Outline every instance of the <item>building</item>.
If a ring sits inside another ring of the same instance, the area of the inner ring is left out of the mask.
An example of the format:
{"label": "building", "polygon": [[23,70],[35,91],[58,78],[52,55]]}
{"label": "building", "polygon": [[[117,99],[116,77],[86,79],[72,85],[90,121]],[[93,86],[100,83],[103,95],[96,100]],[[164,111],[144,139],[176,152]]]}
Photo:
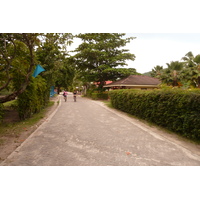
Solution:
{"label": "building", "polygon": [[141,75],[131,75],[127,77],[118,81],[114,82],[111,83],[104,86],[104,88],[113,89],[139,89],[146,90],[158,88],[159,84],[161,84],[161,81],[159,79],[147,76]]}

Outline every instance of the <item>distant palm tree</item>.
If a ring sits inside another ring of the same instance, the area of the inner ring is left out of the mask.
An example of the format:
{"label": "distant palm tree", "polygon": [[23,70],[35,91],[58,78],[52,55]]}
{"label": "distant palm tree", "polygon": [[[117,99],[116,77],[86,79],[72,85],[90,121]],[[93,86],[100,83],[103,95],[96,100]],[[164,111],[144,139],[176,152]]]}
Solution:
{"label": "distant palm tree", "polygon": [[160,66],[159,65],[155,66],[152,70],[151,73],[150,73],[152,77],[160,78],[161,73],[162,75],[163,70],[163,66]]}
{"label": "distant palm tree", "polygon": [[168,67],[169,68],[167,68],[163,70],[163,74],[161,76],[161,80],[168,85],[176,86],[180,85],[177,83],[180,81],[180,77],[181,71],[183,68],[183,63],[178,61],[171,61],[170,63],[166,63]]}

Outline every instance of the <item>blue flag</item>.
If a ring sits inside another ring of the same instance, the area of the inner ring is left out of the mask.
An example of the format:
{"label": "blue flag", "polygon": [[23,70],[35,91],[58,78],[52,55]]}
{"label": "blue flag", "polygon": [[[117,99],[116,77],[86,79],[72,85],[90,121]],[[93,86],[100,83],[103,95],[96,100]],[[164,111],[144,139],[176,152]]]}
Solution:
{"label": "blue flag", "polygon": [[38,64],[36,67],[36,68],[33,74],[33,77],[35,77],[40,73],[43,71],[45,71],[45,69]]}

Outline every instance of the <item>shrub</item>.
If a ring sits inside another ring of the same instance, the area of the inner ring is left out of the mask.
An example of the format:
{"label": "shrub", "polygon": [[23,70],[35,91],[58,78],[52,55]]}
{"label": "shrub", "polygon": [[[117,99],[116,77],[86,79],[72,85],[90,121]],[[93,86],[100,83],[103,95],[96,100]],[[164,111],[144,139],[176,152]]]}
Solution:
{"label": "shrub", "polygon": [[[25,119],[31,117],[34,113],[38,113],[39,112],[47,105],[46,98],[46,93],[47,88],[46,86],[46,82],[42,77],[38,76],[36,77],[38,78],[32,78],[31,82],[27,87],[27,88],[23,93],[19,95],[17,100],[18,102],[18,110],[20,119],[24,120]],[[49,93],[48,94],[49,96]]]}
{"label": "shrub", "polygon": [[92,92],[93,94],[95,90],[93,89],[88,89],[85,96],[91,98],[92,96]]}
{"label": "shrub", "polygon": [[109,94],[113,107],[136,116],[142,119],[149,121],[173,131],[193,140],[200,141],[200,90],[180,90],[177,89],[173,90],[155,90],[151,91],[129,90],[120,90],[110,91]]}
{"label": "shrub", "polygon": [[108,98],[108,93],[104,93],[106,92],[102,93],[92,93],[91,95],[92,99],[97,100],[107,100]]}

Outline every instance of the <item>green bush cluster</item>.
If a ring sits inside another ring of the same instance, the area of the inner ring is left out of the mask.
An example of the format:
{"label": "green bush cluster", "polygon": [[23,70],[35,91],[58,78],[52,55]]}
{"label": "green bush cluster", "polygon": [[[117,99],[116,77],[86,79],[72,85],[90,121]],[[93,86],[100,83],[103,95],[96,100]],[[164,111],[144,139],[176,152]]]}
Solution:
{"label": "green bush cluster", "polygon": [[91,98],[92,98],[92,93],[94,93],[94,89],[88,89],[85,96]]}
{"label": "green bush cluster", "polygon": [[22,120],[26,119],[30,117],[34,114],[39,112],[48,104],[46,96],[48,94],[49,96],[49,90],[47,94],[47,90],[46,81],[40,76],[38,76],[35,78],[32,77],[31,82],[23,93],[19,95],[17,100],[18,102],[18,111],[20,119]]}
{"label": "green bush cluster", "polygon": [[182,90],[176,89],[174,90],[157,90],[151,91],[129,90],[120,90],[110,91],[109,94],[113,107],[123,111],[131,114],[140,118],[156,124],[163,127],[196,141],[200,141],[200,90]]}
{"label": "green bush cluster", "polygon": [[92,93],[91,95],[92,99],[97,100],[107,100],[108,98],[108,93],[104,92],[102,93]]}

